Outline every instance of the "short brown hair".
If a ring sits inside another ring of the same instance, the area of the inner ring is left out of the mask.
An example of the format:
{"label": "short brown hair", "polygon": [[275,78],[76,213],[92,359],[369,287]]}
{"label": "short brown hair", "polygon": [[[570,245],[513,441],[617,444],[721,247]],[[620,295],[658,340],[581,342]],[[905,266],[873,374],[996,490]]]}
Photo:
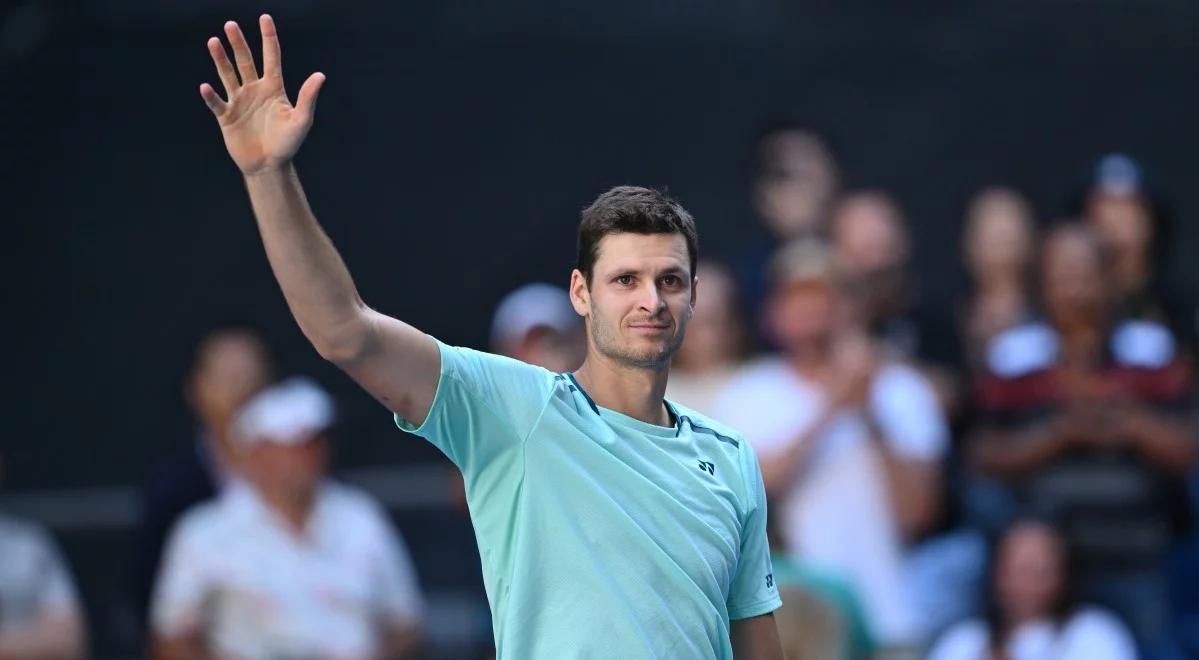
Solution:
{"label": "short brown hair", "polygon": [[659,234],[681,234],[685,240],[690,262],[690,274],[694,277],[698,252],[698,236],[694,220],[678,201],[656,190],[634,186],[618,186],[602,194],[589,206],[582,211],[578,234],[577,267],[590,285],[593,268],[598,257],[599,243],[605,235],[616,233]]}

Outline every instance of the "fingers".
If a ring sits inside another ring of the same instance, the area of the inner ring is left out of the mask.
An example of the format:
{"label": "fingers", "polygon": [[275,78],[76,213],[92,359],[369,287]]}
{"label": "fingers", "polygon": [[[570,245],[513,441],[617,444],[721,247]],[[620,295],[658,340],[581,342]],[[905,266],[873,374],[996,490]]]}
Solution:
{"label": "fingers", "polygon": [[258,76],[253,56],[238,24],[229,20],[225,25],[225,32],[233,51],[238,71],[244,84],[257,80]]}
{"label": "fingers", "polygon": [[207,83],[200,84],[200,93],[207,106],[215,115],[220,116],[225,110],[226,104],[217,93],[212,86]]}
{"label": "fingers", "polygon": [[263,59],[263,77],[274,77],[282,77],[281,62],[281,49],[275,25],[271,16],[264,13],[259,20],[259,26],[262,39]]}
{"label": "fingers", "polygon": [[307,117],[311,119],[315,110],[317,97],[322,86],[325,80],[325,74],[318,72],[311,75],[303,84],[298,94],[296,106],[296,110],[302,113]]}
{"label": "fingers", "polygon": [[226,97],[230,98],[241,86],[237,76],[227,56],[222,42],[216,37],[212,37],[207,41],[207,46],[216,68],[226,93]]}

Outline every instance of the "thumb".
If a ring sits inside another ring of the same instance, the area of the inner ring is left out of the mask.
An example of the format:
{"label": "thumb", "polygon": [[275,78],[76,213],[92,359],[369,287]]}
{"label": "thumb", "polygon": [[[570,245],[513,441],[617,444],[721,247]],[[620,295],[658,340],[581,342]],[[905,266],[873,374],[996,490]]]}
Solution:
{"label": "thumb", "polygon": [[297,99],[296,110],[304,114],[310,121],[315,111],[318,94],[325,81],[326,77],[323,73],[317,72],[310,75],[300,88]]}

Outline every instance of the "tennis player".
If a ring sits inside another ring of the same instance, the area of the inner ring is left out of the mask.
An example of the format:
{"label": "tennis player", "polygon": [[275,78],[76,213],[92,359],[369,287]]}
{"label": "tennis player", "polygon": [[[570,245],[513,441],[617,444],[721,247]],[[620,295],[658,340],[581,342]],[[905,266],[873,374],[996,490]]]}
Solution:
{"label": "tennis player", "polygon": [[444,344],[405,323],[377,312],[363,303],[345,265],[309,208],[292,161],[311,126],[324,75],[315,72],[304,81],[294,106],[284,91],[278,35],[271,17],[261,16],[262,75],[236,22],[223,26],[234,56],[231,64],[220,38],[207,43],[226,95],[204,83],[199,92],[218,120],[228,152],[242,172],[271,266],[298,324],[320,354],[340,367],[392,412],[399,427],[430,440],[462,470],[481,557],[499,657],[516,660],[578,658],[783,658],[772,613],[781,603],[771,572],[766,535],[766,501],[756,456],[738,433],[664,398],[670,361],[683,339],[696,294],[697,235],[693,219],[677,202],[645,188],[619,187],[605,193],[581,214],[577,267],[571,274],[569,293],[574,310],[584,318],[588,339],[585,361],[574,373],[555,373],[506,358]]}

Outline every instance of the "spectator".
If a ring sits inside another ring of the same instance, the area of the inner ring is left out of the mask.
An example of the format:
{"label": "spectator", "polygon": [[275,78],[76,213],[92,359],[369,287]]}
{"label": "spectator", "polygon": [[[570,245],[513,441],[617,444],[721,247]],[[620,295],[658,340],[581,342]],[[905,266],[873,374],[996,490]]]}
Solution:
{"label": "spectator", "polygon": [[817,236],[825,231],[829,207],[838,188],[840,175],[834,154],[827,140],[809,127],[795,121],[777,121],[769,124],[760,134],[755,146],[752,200],[760,225],[745,244],[741,245],[735,262],[735,273],[746,309],[756,317],[766,293],[767,277],[764,267],[772,254],[782,245],[797,238]]}
{"label": "spectator", "polygon": [[778,533],[778,516],[771,516],[768,526],[774,579],[784,600],[783,605],[775,614],[785,655],[792,660],[863,660],[872,656],[877,647],[866,620],[866,615],[852,586],[835,572],[821,569],[787,552]]}
{"label": "spectator", "polygon": [[998,481],[999,489],[978,488],[974,509],[978,518],[993,525],[1023,508],[1049,512],[1063,522],[1062,532],[1079,553],[1079,585],[1084,595],[1113,609],[1132,625],[1135,634],[1147,644],[1157,645],[1165,623],[1166,588],[1162,564],[1174,541],[1191,520],[1183,480],[1196,458],[1190,371],[1167,327],[1145,320],[1124,320],[1114,315],[1101,243],[1086,226],[1070,224],[1051,231],[1042,250],[1040,292],[1044,319],[1027,323],[996,336],[987,351],[987,370],[975,387],[980,424],[968,442],[973,464],[984,474]]}
{"label": "spectator", "polygon": [[86,638],[84,621],[69,571],[50,536],[34,524],[0,515],[0,660],[24,660],[30,658],[44,658],[50,660],[72,660],[86,655]]}
{"label": "spectator", "polygon": [[772,262],[773,284],[764,322],[784,354],[753,363],[731,381],[714,406],[715,417],[740,429],[758,452],[767,493],[780,505],[773,511],[788,549],[813,566],[843,574],[863,601],[871,628],[884,646],[914,642],[923,631],[904,582],[904,538],[917,536],[928,529],[937,516],[939,481],[938,462],[946,448],[948,431],[931,388],[917,371],[888,359],[847,319],[847,304],[828,249],[810,239],[786,246]]}
{"label": "spectator", "polygon": [[868,331],[896,356],[916,364],[935,387],[943,409],[949,412],[957,407],[956,385],[948,368],[956,363],[960,355],[952,323],[924,303],[909,271],[910,242],[906,221],[896,201],[887,194],[876,191],[861,191],[844,196],[835,206],[831,216],[830,239],[846,283],[848,294],[858,308],[857,312]]}
{"label": "spectator", "polygon": [[698,288],[692,318],[688,326],[686,337],[672,364],[671,377],[667,387],[667,398],[705,414],[711,413],[715,397],[724,387],[744,359],[746,335],[741,312],[737,306],[735,283],[729,271],[715,262],[701,261],[697,267]]}
{"label": "spectator", "polygon": [[145,481],[141,497],[141,511],[135,534],[131,572],[139,620],[145,621],[167,535],[184,512],[194,505],[212,498],[233,477],[235,456],[229,429],[236,411],[271,381],[272,367],[269,351],[260,334],[252,327],[242,323],[227,323],[209,330],[197,344],[184,385],[184,396],[199,424],[194,438],[152,470]]}
{"label": "spectator", "polygon": [[201,657],[293,658],[298,657],[411,657],[420,642],[420,596],[404,544],[390,526],[383,511],[362,493],[326,479],[327,449],[326,431],[332,419],[332,403],[318,387],[296,378],[266,390],[251,401],[237,416],[233,434],[238,447],[241,478],[223,491],[218,499],[188,511],[172,534],[151,611],[155,655],[160,658]]}
{"label": "spectator", "polygon": [[582,322],[570,303],[568,293],[560,287],[542,283],[533,283],[522,286],[508,294],[498,305],[493,317],[491,332],[491,347],[497,353],[560,373],[575,369],[582,361],[584,352]]}
{"label": "spectator", "polygon": [[1183,296],[1169,286],[1161,271],[1169,243],[1166,226],[1158,207],[1147,192],[1141,168],[1132,158],[1123,154],[1110,154],[1100,159],[1096,166],[1092,183],[1085,197],[1083,210],[1085,219],[1096,230],[1110,257],[1110,284],[1115,293],[1115,309],[1122,318],[1147,320],[1167,326],[1184,341],[1188,352],[1194,344],[1195,330]]}
{"label": "spectator", "polygon": [[933,647],[928,660],[987,660],[991,658],[1015,660],[1135,660],[1137,653],[1130,635],[1119,620],[1102,610],[1080,604],[1072,587],[1072,570],[1062,536],[1053,527],[1031,520],[1023,520],[1015,523],[1001,536],[993,554],[986,618],[961,623],[948,630]]}
{"label": "spectator", "polygon": [[1020,193],[1004,188],[988,188],[975,195],[967,214],[963,248],[967,270],[971,279],[971,292],[963,307],[961,322],[965,363],[971,370],[983,364],[986,346],[995,335],[1030,319],[1032,309],[1028,287],[1034,252],[1034,223],[1031,209]]}

